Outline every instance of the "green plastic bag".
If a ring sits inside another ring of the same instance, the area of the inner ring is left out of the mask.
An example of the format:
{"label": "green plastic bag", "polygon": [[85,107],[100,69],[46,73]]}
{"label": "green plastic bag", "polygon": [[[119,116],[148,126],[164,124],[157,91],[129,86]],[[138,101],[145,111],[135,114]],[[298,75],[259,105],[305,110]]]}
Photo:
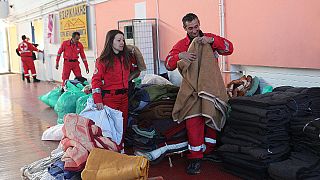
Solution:
{"label": "green plastic bag", "polygon": [[90,94],[83,96],[78,99],[76,103],[76,114],[79,114],[83,111],[87,104],[87,99],[93,96],[91,95],[93,94]]}
{"label": "green plastic bag", "polygon": [[61,87],[57,87],[50,91],[46,94],[43,95],[38,98],[47,105],[52,108],[54,108],[54,107],[58,100],[61,95]]}
{"label": "green plastic bag", "polygon": [[58,115],[57,123],[59,124],[63,124],[63,119],[65,114],[72,113],[76,113],[76,103],[79,98],[86,95],[84,92],[80,91],[68,91],[64,93],[63,93],[58,100],[54,108],[55,111]]}
{"label": "green plastic bag", "polygon": [[265,94],[273,91],[273,87],[269,85],[268,85],[264,87],[263,88],[263,89],[261,93],[261,94]]}
{"label": "green plastic bag", "polygon": [[139,86],[140,85],[142,81],[140,77],[136,77],[138,78],[133,79],[133,81],[135,85],[135,87]]}
{"label": "green plastic bag", "polygon": [[89,85],[88,81],[84,81],[83,84],[84,86]]}
{"label": "green plastic bag", "polygon": [[73,84],[69,81],[67,81],[66,86],[66,90],[68,91],[77,92],[81,91],[84,87],[81,83],[79,83],[76,85]]}

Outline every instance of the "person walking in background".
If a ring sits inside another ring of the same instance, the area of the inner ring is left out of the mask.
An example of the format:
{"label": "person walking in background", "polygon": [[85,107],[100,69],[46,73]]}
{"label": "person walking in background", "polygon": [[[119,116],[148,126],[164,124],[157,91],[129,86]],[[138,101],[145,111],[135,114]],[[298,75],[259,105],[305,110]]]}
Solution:
{"label": "person walking in background", "polygon": [[71,72],[72,70],[77,79],[82,77],[80,66],[79,67],[80,62],[78,61],[79,55],[80,54],[82,60],[85,66],[87,75],[89,72],[89,70],[87,61],[83,46],[81,42],[79,42],[80,38],[80,33],[78,32],[74,32],[71,39],[69,40],[64,41],[61,45],[58,51],[56,61],[56,68],[58,71],[59,67],[59,61],[63,51],[63,55],[64,61],[63,65],[62,78],[63,83],[61,84],[64,86],[66,80],[68,80]]}
{"label": "person walking in background", "polygon": [[31,74],[33,78],[33,82],[40,82],[40,80],[35,77],[37,76],[35,66],[33,60],[33,51],[42,52],[44,51],[42,51],[37,49],[32,43],[28,42],[29,40],[29,38],[24,35],[22,37],[22,41],[23,42],[19,43],[17,50],[17,55],[19,52],[21,59],[22,63],[24,72],[24,76],[28,83],[31,83],[30,78],[29,69],[31,72]]}

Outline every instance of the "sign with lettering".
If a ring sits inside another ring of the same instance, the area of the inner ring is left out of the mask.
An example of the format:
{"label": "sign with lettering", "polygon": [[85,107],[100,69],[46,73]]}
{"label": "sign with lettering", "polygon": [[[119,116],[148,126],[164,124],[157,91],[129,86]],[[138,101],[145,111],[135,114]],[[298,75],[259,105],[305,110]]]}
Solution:
{"label": "sign with lettering", "polygon": [[82,4],[80,5],[79,5],[67,8],[64,9],[59,11],[60,23],[60,38],[61,42],[71,39],[72,33],[76,31],[80,33],[80,41],[87,50],[88,46],[88,42],[87,21],[87,9],[86,4]]}

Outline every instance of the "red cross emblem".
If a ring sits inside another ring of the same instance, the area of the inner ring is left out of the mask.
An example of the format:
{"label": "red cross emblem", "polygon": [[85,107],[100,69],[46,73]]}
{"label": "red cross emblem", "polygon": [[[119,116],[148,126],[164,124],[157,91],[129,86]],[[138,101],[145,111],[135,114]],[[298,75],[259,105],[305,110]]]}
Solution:
{"label": "red cross emblem", "polygon": [[20,50],[23,51],[27,51],[28,49],[28,47],[26,43],[21,43],[20,46]]}

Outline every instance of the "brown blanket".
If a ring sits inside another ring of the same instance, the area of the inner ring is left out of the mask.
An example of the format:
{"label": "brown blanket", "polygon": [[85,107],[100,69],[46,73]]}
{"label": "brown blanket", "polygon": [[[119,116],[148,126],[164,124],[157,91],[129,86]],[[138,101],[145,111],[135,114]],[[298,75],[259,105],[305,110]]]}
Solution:
{"label": "brown blanket", "polygon": [[172,115],[172,111],[174,106],[175,101],[173,100],[161,100],[154,102],[150,103],[147,107],[143,109],[137,118],[140,120],[138,121],[147,121],[158,120],[167,119],[171,119]]}
{"label": "brown blanket", "polygon": [[174,120],[180,122],[189,118],[200,116],[206,117],[206,124],[212,128],[220,131],[223,127],[226,120],[227,104],[225,103],[228,99],[222,76],[216,59],[210,45],[200,45],[195,38],[187,51],[197,54],[197,60],[195,61],[182,60],[178,62],[178,68],[183,78],[177,98],[173,109],[172,116]]}
{"label": "brown blanket", "polygon": [[136,46],[132,45],[127,45],[128,50],[129,52],[133,52],[136,58],[137,62],[137,64],[139,71],[145,71],[147,68],[145,63],[144,60],[143,56],[141,52]]}

